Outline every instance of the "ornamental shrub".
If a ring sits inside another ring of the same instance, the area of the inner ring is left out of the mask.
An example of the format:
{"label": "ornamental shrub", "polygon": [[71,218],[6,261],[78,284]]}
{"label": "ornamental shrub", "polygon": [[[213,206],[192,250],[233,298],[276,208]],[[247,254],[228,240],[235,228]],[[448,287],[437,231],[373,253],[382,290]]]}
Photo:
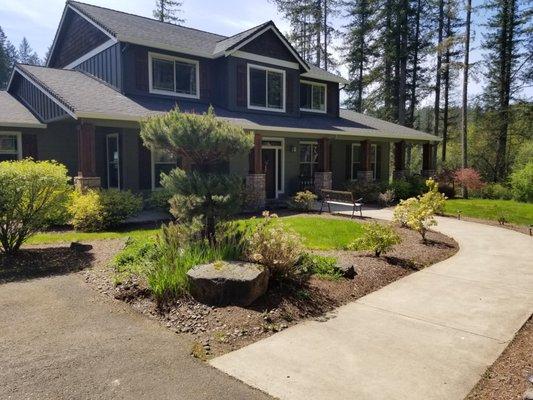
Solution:
{"label": "ornamental shrub", "polygon": [[72,215],[71,223],[76,230],[87,231],[101,231],[118,225],[123,222],[129,217],[136,215],[142,210],[142,198],[128,191],[122,191],[114,189],[103,189],[101,190],[88,190],[84,192],[76,191],[72,194],[72,199],[69,210]]}
{"label": "ornamental shrub", "polygon": [[303,211],[308,211],[312,210],[316,201],[318,196],[308,190],[304,190],[306,191],[301,191],[296,193],[296,195],[292,199],[292,205],[296,208]]}
{"label": "ornamental shrub", "polygon": [[412,192],[411,185],[407,180],[403,179],[397,179],[390,183],[388,187],[390,191],[391,190],[394,191],[395,196],[397,200],[403,200],[408,198],[412,196]]}
{"label": "ornamental shrub", "polygon": [[454,181],[463,187],[470,191],[480,190],[485,184],[482,180],[480,175],[478,171],[473,168],[463,168],[457,170],[454,174]]}
{"label": "ornamental shrub", "polygon": [[145,209],[155,209],[164,210],[169,213],[170,205],[169,201],[172,195],[167,189],[162,188],[150,192],[149,196],[146,199],[144,205]]}
{"label": "ornamental shrub", "polygon": [[53,218],[58,212],[63,209],[68,200],[69,180],[66,167],[54,161],[34,161],[30,158],[20,161],[8,161],[0,162],[0,242],[2,251],[6,253],[13,253],[19,250],[20,246],[34,233],[46,227],[49,220]]}
{"label": "ornamental shrub", "polygon": [[305,252],[300,255],[300,257],[297,264],[300,272],[304,274],[312,274],[324,279],[336,280],[342,278],[342,273],[337,265],[337,259],[333,257],[318,255],[320,254],[312,254]]}
{"label": "ornamental shrub", "polygon": [[295,274],[296,270],[296,265],[302,253],[302,239],[300,235],[285,226],[282,221],[277,220],[277,214],[271,214],[267,211],[262,214],[264,218],[259,221],[251,233],[248,238],[247,248],[248,258],[252,261],[265,265],[269,270],[271,277],[277,280],[281,280],[289,278]]}
{"label": "ornamental shrub", "polygon": [[391,250],[394,245],[401,242],[400,236],[395,232],[393,228],[387,225],[380,224],[376,222],[374,222],[363,225],[364,232],[362,236],[348,245],[348,249],[353,250],[372,250],[377,258],[382,254],[386,253]]}
{"label": "ornamental shrub", "polygon": [[510,177],[513,198],[518,201],[525,202],[533,202],[533,161],[529,161],[523,168],[512,173]]}
{"label": "ornamental shrub", "polygon": [[379,194],[378,199],[378,203],[386,207],[390,206],[394,201],[396,197],[395,192],[394,190],[390,189],[387,190]]}

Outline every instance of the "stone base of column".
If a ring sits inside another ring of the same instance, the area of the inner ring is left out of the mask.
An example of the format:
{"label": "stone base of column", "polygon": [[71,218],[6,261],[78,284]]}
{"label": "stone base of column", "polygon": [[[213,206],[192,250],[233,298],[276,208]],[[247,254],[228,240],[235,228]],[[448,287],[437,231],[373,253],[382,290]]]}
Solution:
{"label": "stone base of column", "polygon": [[393,180],[400,180],[406,178],[408,174],[408,171],[406,170],[397,170],[393,171]]}
{"label": "stone base of column", "polygon": [[333,172],[330,171],[326,172],[315,172],[314,175],[314,186],[315,194],[321,197],[321,193],[322,189],[331,190],[332,186],[332,173]]}
{"label": "stone base of column", "polygon": [[250,174],[246,176],[246,198],[245,205],[247,210],[252,211],[261,210],[265,208],[266,200],[266,174]]}
{"label": "stone base of column", "polygon": [[357,178],[358,182],[365,183],[373,182],[373,171],[371,170],[367,171],[357,171]]}
{"label": "stone base of column", "polygon": [[101,188],[101,178],[99,177],[91,177],[78,176],[74,177],[74,187],[78,190],[82,191],[83,192],[88,189],[97,189]]}
{"label": "stone base of column", "polygon": [[421,173],[422,176],[427,178],[434,177],[436,172],[435,170],[422,170]]}

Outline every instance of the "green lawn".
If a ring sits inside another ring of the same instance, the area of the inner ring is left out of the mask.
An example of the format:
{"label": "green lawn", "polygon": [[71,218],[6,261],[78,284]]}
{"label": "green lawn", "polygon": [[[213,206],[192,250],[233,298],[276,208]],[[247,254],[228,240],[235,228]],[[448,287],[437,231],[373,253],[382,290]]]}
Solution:
{"label": "green lawn", "polygon": [[279,218],[288,228],[292,228],[303,237],[305,247],[312,249],[324,250],[333,249],[342,249],[348,244],[361,235],[363,231],[361,223],[347,219],[327,218],[315,216],[291,216]]}
{"label": "green lawn", "polygon": [[465,216],[482,219],[493,220],[497,221],[500,215],[504,215],[508,222],[520,225],[529,225],[533,224],[533,203],[523,203],[511,200],[470,199],[451,199],[446,201],[445,213],[451,215],[456,216],[459,211]]}
{"label": "green lawn", "polygon": [[159,229],[149,228],[137,228],[135,229],[129,229],[113,231],[99,232],[78,232],[70,230],[69,231],[49,232],[44,232],[38,233],[30,238],[26,243],[29,244],[44,244],[79,241],[86,241],[106,239],[124,238],[128,237],[135,238],[141,238],[153,236],[159,231]]}

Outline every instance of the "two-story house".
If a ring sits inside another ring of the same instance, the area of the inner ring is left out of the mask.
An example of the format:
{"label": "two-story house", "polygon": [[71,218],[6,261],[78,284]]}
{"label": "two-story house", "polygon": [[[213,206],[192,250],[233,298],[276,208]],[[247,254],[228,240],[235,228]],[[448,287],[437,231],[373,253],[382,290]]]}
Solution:
{"label": "two-story house", "polygon": [[152,153],[144,147],[139,135],[139,121],[148,116],[170,110],[177,105],[184,112],[203,113],[212,104],[218,117],[254,132],[255,143],[250,155],[235,155],[227,165],[228,172],[241,174],[246,181],[248,190],[259,196],[259,205],[266,199],[276,199],[308,187],[322,188],[341,187],[349,180],[388,180],[393,164],[395,177],[404,174],[405,142],[423,145],[425,173],[434,169],[434,149],[437,137],[340,108],[339,92],[348,82],[344,78],[308,64],[295,50],[271,21],[229,37],[69,0],[66,5],[45,67],[16,65],[7,90],[0,93],[0,160],[33,157],[37,159],[53,159],[65,164],[77,184],[139,191],[157,189],[161,173],[181,164],[186,168],[187,160],[176,160],[167,154]]}

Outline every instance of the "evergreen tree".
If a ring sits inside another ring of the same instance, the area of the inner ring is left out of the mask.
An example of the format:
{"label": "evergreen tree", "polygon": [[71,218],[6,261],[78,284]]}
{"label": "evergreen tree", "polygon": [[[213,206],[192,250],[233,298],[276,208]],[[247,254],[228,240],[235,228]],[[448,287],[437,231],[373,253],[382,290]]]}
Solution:
{"label": "evergreen tree", "polygon": [[19,46],[18,54],[18,58],[17,60],[19,63],[33,65],[41,65],[41,61],[39,57],[35,51],[34,52],[29,43],[24,36],[23,39]]}
{"label": "evergreen tree", "polygon": [[[472,0],[467,0],[466,9],[465,27],[464,48],[463,77],[462,107],[461,114],[461,159],[462,163],[461,164],[462,168],[468,168],[467,146],[468,118],[468,94],[469,66],[470,47],[471,25],[472,4]],[[465,187],[463,190],[463,198],[467,198],[468,194]]]}
{"label": "evergreen tree", "polygon": [[13,67],[17,60],[17,53],[15,48],[9,41],[6,36],[1,27],[0,28],[0,89],[5,89],[8,83],[11,73]]}
{"label": "evergreen tree", "polygon": [[180,24],[186,21],[178,15],[182,12],[181,10],[182,2],[174,0],[156,0],[155,4],[155,8],[153,11],[153,16],[157,19],[162,22],[167,22],[175,24]]}

